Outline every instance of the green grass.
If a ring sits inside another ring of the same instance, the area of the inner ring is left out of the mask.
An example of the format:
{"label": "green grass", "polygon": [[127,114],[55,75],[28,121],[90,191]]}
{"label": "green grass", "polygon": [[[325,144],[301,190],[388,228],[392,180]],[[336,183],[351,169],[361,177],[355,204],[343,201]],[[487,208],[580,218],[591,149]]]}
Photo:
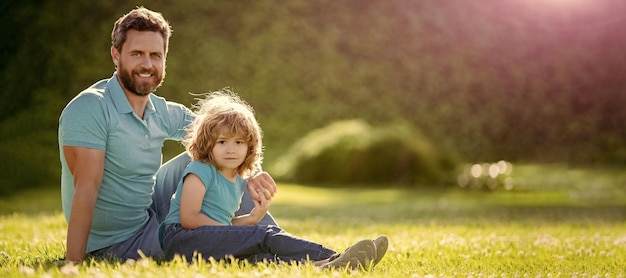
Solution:
{"label": "green grass", "polygon": [[293,234],[322,243],[334,249],[341,250],[358,239],[385,234],[390,237],[390,249],[381,263],[371,271],[321,271],[311,266],[226,264],[222,262],[198,262],[189,264],[180,260],[165,262],[146,260],[123,262],[90,261],[78,266],[55,267],[51,262],[63,257],[66,224],[60,210],[60,197],[56,189],[29,192],[0,201],[0,277],[21,277],[26,275],[52,277],[78,276],[101,277],[195,277],[199,276],[224,277],[439,277],[626,277],[626,175],[619,169],[572,169],[557,165],[517,166],[514,171],[515,189],[511,191],[491,191],[451,189],[447,190],[319,188],[282,184],[271,210],[280,225]]}

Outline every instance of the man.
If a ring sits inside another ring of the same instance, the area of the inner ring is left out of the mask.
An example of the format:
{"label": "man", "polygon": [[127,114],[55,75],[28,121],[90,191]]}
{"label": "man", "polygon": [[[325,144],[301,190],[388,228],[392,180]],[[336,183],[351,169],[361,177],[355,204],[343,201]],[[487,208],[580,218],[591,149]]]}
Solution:
{"label": "man", "polygon": [[[64,109],[59,120],[59,145],[62,170],[62,196],[63,208],[68,224],[66,261],[81,262],[87,254],[99,257],[112,257],[122,259],[140,259],[142,253],[148,257],[161,258],[163,254],[158,241],[158,226],[165,216],[169,207],[169,200],[177,185],[180,173],[190,158],[184,153],[161,167],[163,141],[167,139],[181,140],[194,116],[189,109],[180,104],[169,102],[153,93],[162,83],[165,76],[165,66],[171,28],[161,14],[141,7],[133,10],[116,21],[113,28],[111,54],[116,70],[112,77],[98,82],[75,97]],[[244,197],[249,204],[242,206],[242,213],[247,213],[252,206],[250,198],[259,198],[258,192],[271,199],[276,190],[276,185],[267,173],[262,173],[250,179],[248,185],[251,196]],[[269,215],[263,223],[276,225]]]}

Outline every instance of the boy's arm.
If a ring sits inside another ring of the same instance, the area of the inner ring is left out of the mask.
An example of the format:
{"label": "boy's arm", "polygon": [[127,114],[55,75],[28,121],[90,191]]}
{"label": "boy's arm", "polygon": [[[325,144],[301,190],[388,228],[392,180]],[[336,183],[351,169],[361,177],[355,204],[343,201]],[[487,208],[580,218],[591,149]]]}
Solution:
{"label": "boy's arm", "polygon": [[184,183],[180,199],[180,220],[183,227],[187,229],[194,229],[203,226],[217,226],[222,224],[201,213],[201,209],[204,196],[206,192],[206,189],[203,182],[197,175],[190,173],[184,179]]}
{"label": "boy's arm", "polygon": [[252,199],[255,205],[255,209],[254,207],[249,214],[239,216],[232,219],[232,225],[238,226],[253,225],[257,224],[265,215],[269,209],[271,201],[266,198],[264,194],[257,192],[260,200]]}

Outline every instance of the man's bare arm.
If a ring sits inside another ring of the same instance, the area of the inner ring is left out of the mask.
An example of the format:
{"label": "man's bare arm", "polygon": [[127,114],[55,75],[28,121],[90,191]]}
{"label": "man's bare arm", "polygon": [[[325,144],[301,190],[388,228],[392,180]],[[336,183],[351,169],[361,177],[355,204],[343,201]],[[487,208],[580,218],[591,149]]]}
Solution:
{"label": "man's bare arm", "polygon": [[74,187],[75,191],[68,223],[67,240],[67,249],[66,260],[71,261],[82,261],[85,257],[88,238],[92,223],[94,210],[104,171],[104,161],[105,155],[105,151],[81,147],[74,147],[64,146],[63,150],[68,167],[74,178]]}

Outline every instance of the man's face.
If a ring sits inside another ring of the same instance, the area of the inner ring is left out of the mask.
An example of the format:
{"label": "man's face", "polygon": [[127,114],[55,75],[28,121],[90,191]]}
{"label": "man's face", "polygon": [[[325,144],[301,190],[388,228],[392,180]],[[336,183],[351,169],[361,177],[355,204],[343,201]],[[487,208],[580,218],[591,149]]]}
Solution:
{"label": "man's face", "polygon": [[165,76],[165,66],[166,54],[164,50],[164,40],[160,33],[149,31],[143,31],[129,30],[127,33],[127,38],[120,53],[117,49],[112,48],[112,54],[113,60],[117,68],[119,79],[125,91],[140,96],[145,96],[155,91],[162,83]]}

